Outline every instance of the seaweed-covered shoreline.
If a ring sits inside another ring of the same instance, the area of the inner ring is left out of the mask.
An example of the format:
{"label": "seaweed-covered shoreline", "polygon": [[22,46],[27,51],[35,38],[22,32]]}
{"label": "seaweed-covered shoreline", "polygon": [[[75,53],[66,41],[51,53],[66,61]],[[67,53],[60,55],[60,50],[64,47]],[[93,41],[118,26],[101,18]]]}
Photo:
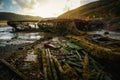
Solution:
{"label": "seaweed-covered shoreline", "polygon": [[[26,77],[27,77],[28,80],[32,79],[54,80],[85,80],[90,79],[94,80],[99,79],[106,80],[107,77],[110,80],[111,76],[108,73],[104,72],[102,66],[97,62],[86,52],[81,47],[70,41],[65,39],[64,37],[56,37],[46,40],[40,41],[36,41],[35,43],[24,46],[19,47],[20,52],[15,52],[13,53],[7,58],[4,60],[6,61],[15,68]],[[18,73],[17,74],[18,76]]]}
{"label": "seaweed-covered shoreline", "polygon": [[[0,62],[2,63],[0,66],[1,66],[0,71],[4,70],[4,67],[7,67],[6,71],[2,74],[1,73],[0,80],[4,80],[3,74],[7,75],[6,77],[10,77],[8,80],[16,79],[21,80],[40,80],[89,80],[110,80],[119,79],[119,69],[116,64],[120,61],[120,57],[119,50],[115,51],[115,50],[120,48],[118,44],[116,48],[112,49],[114,47],[107,47],[110,45],[100,45],[90,40],[95,35],[90,35],[86,32],[79,30],[78,27],[83,26],[80,24],[85,22],[83,21],[79,21],[75,20],[75,22],[72,20],[66,21],[68,20],[61,20],[55,21],[55,20],[49,22],[49,19],[48,21],[44,21],[38,24],[40,31],[37,29],[40,32],[42,30],[44,37],[32,43],[23,43],[16,45],[13,44],[0,47],[1,51],[1,57]],[[99,40],[103,43],[109,43],[109,41],[105,41],[110,39],[106,37],[102,38],[104,37],[101,38],[96,40],[98,41]],[[118,72],[118,74],[112,72],[112,71],[109,66],[108,70],[107,68],[109,65],[116,71],[114,72]],[[25,31],[29,28],[32,32],[32,27],[31,29],[28,24],[25,30]],[[25,24],[21,24],[23,25],[18,27],[23,27],[27,25]],[[117,45],[113,43],[115,47]],[[113,62],[115,65],[112,66]],[[19,25],[19,22],[16,23]],[[53,25],[51,25],[51,22],[52,22]],[[117,40],[113,40],[111,41],[115,41]],[[10,73],[13,75],[9,75]],[[117,67],[117,69],[114,68]],[[22,29],[24,28],[19,28]]]}

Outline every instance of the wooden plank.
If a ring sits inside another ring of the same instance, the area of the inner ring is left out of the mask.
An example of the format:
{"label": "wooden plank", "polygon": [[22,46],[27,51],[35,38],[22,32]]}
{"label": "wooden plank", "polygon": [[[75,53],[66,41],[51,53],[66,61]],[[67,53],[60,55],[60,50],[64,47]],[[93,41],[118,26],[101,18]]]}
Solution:
{"label": "wooden plank", "polygon": [[48,80],[47,69],[47,60],[45,59],[47,59],[45,51],[45,49],[43,49],[42,52],[42,57],[43,69],[44,76],[44,80]]}
{"label": "wooden plank", "polygon": [[8,68],[13,72],[19,77],[23,80],[28,80],[28,78],[18,70],[12,65],[5,60],[4,59],[0,59],[0,62]]}

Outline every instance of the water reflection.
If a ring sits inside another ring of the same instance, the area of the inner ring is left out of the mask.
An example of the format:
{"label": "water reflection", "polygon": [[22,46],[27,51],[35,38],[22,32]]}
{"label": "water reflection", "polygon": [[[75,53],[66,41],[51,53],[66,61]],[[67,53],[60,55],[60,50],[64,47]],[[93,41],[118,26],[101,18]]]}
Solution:
{"label": "water reflection", "polygon": [[12,33],[12,29],[14,28],[7,26],[5,27],[0,27],[0,46],[10,45],[11,44],[15,45],[25,43],[32,43],[37,40],[41,38],[43,38],[43,33],[39,32],[26,32],[28,33],[22,32]]}
{"label": "water reflection", "polygon": [[9,32],[0,32],[0,40],[9,40],[13,38],[14,36],[14,34]]}
{"label": "water reflection", "polygon": [[43,37],[39,34],[41,33],[36,32],[34,33],[16,33],[16,37],[19,39],[30,39],[35,40],[33,39],[37,40]]}
{"label": "water reflection", "polygon": [[9,26],[3,26],[5,27],[0,27],[0,33],[3,32],[11,32],[13,28]]}
{"label": "water reflection", "polygon": [[[99,31],[95,31],[96,34],[100,34],[101,35],[111,37],[109,38],[120,40],[120,33],[118,32],[114,32],[106,30],[103,30]],[[110,33],[106,35],[105,32],[106,32]]]}

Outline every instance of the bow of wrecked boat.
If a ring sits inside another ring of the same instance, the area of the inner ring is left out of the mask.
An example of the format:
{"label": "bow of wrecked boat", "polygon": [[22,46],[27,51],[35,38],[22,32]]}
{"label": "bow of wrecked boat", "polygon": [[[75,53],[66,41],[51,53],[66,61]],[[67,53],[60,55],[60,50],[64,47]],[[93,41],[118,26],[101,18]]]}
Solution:
{"label": "bow of wrecked boat", "polygon": [[[78,28],[80,24],[84,22],[85,24],[89,23],[87,21],[77,20],[50,20],[46,21],[42,21],[37,24],[38,30],[37,28],[33,29],[33,32],[42,32],[42,34],[32,34],[32,38],[29,34],[29,38],[25,36],[27,35],[28,31],[32,31],[32,25],[26,25],[26,23],[14,22],[10,22],[9,24],[13,26],[14,29],[12,33],[18,34],[20,32],[24,33],[25,31],[25,35],[24,37],[22,34],[22,38],[19,34],[16,39],[16,37],[12,38],[9,40],[7,40],[7,43],[11,43],[12,41],[19,40],[32,40],[32,42],[30,43],[26,43],[14,44],[14,42],[11,44],[4,44],[6,45],[0,47],[1,50],[3,54],[0,56],[2,56],[0,60],[0,70],[1,74],[0,79],[3,80],[111,80],[118,79],[118,74],[116,77],[116,73],[113,73],[112,70],[110,72],[110,67],[108,68],[109,64],[113,69],[115,69],[113,65],[110,64],[117,62],[116,63],[120,61],[119,58],[120,58],[119,51],[115,51],[115,49],[118,49],[118,47],[114,48],[114,50],[110,47],[105,45],[99,45],[102,43],[106,41],[111,41],[109,40],[116,41],[113,39],[106,38],[100,35],[91,35],[87,33],[82,31]],[[98,38],[102,38],[101,42],[100,44],[95,41],[98,41]],[[42,35],[43,37],[38,36],[40,37],[35,38],[36,35]],[[7,77],[2,77],[5,75]],[[36,22],[35,25],[33,26],[36,26]],[[85,26],[87,25],[82,25]],[[24,28],[21,27],[26,27]],[[120,40],[115,40],[118,41]],[[117,73],[117,68],[116,71]]]}

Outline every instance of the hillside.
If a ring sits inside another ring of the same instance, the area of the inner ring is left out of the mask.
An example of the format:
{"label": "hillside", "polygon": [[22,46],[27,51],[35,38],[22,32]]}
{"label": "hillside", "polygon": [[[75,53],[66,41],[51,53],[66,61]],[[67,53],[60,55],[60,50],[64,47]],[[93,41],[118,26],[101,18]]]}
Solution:
{"label": "hillside", "polygon": [[35,16],[23,15],[7,12],[0,12],[0,21],[5,20],[3,21],[16,20],[38,20],[42,17]]}
{"label": "hillside", "polygon": [[120,15],[120,10],[119,12],[120,8],[119,4],[120,6],[120,1],[118,0],[99,0],[101,1],[96,1],[85,5],[81,6],[80,7],[73,10],[67,12],[59,16],[58,18],[110,18],[119,17]]}

